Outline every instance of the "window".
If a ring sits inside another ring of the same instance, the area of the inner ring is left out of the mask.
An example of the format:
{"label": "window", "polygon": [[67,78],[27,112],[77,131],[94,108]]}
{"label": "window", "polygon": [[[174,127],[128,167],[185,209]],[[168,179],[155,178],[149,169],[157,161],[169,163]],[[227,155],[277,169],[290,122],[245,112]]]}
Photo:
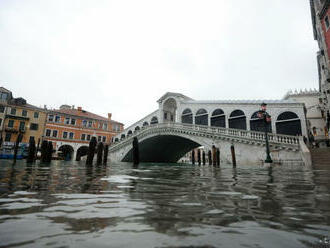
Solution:
{"label": "window", "polygon": [[68,136],[68,132],[64,131],[63,133],[63,137],[65,140]]}
{"label": "window", "polygon": [[0,117],[0,127],[2,123],[2,119]]}
{"label": "window", "polygon": [[99,136],[98,137],[98,142],[101,142],[101,138],[103,137]]}
{"label": "window", "polygon": [[0,92],[0,99],[3,100],[7,100],[8,98],[8,93]]}
{"label": "window", "polygon": [[329,17],[327,15],[324,20],[325,22],[326,29],[327,31],[330,25],[329,21]]}
{"label": "window", "polygon": [[88,134],[87,137],[87,141],[90,141],[91,137],[92,136]]}
{"label": "window", "polygon": [[30,130],[38,130],[38,124],[35,123],[31,123],[30,126]]}
{"label": "window", "polygon": [[56,114],[55,118],[55,122],[59,123],[60,121],[60,116],[57,116]]}
{"label": "window", "polygon": [[20,122],[19,126],[19,130],[24,130],[25,126],[25,122]]}
{"label": "window", "polygon": [[51,130],[50,129],[46,129],[46,131],[45,136],[50,137],[51,133]]}
{"label": "window", "polygon": [[167,120],[167,113],[165,111],[164,115],[164,119]]}
{"label": "window", "polygon": [[9,120],[8,123],[8,127],[13,128],[14,126],[14,120]]}
{"label": "window", "polygon": [[26,117],[27,115],[27,111],[26,110],[22,110],[22,116]]}
{"label": "window", "polygon": [[2,105],[0,105],[0,113],[4,113],[5,107]]}
{"label": "window", "polygon": [[76,119],[73,119],[72,117],[71,121],[71,125],[76,125]]}
{"label": "window", "polygon": [[71,132],[69,134],[69,139],[73,139],[74,138],[74,134],[75,133]]}
{"label": "window", "polygon": [[67,117],[65,119],[65,124],[70,124],[70,119],[71,118]]}
{"label": "window", "polygon": [[53,135],[51,136],[56,137],[57,137],[58,131],[57,130],[53,130]]}
{"label": "window", "polygon": [[12,141],[11,140],[11,133],[6,133],[5,137],[5,141],[8,142]]}
{"label": "window", "polygon": [[108,126],[105,122],[103,125],[103,129],[106,130],[108,129]]}
{"label": "window", "polygon": [[48,115],[48,120],[49,122],[53,122],[54,118],[54,115]]}
{"label": "window", "polygon": [[11,115],[16,115],[16,109],[15,108],[11,108],[11,113],[10,111]]}
{"label": "window", "polygon": [[29,140],[33,139],[34,141],[35,139],[35,137],[34,136],[30,136]]}
{"label": "window", "polygon": [[102,142],[106,142],[106,136],[103,136],[102,138]]}
{"label": "window", "polygon": [[81,136],[81,140],[85,140],[86,138],[86,134],[82,134]]}
{"label": "window", "polygon": [[82,123],[83,127],[87,127],[87,120],[83,120]]}
{"label": "window", "polygon": [[39,117],[39,113],[38,112],[34,112],[34,118],[38,118]]}
{"label": "window", "polygon": [[92,127],[93,122],[91,121],[88,122],[88,127]]}
{"label": "window", "polygon": [[101,129],[103,124],[101,123],[99,123],[98,128]]}

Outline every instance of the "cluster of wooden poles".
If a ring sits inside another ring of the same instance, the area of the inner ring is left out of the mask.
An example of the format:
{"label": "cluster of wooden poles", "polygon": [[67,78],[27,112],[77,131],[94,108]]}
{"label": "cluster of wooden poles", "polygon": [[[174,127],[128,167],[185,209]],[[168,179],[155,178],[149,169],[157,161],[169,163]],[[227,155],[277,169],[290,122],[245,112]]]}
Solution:
{"label": "cluster of wooden poles", "polygon": [[[209,165],[218,166],[220,166],[220,149],[216,147],[213,145],[211,150],[208,151],[208,161]],[[205,165],[206,163],[206,154],[204,150],[198,149],[197,150],[197,161],[198,165],[202,165],[201,164]],[[234,145],[231,145],[232,164],[234,168],[235,166],[236,168],[236,158]],[[196,157],[195,150],[192,150],[191,155],[191,161],[193,165],[196,163]]]}
{"label": "cluster of wooden poles", "polygon": [[[107,159],[109,146],[107,145],[105,145],[101,142],[97,143],[96,138],[94,137],[92,137],[91,142],[90,140],[89,146],[86,163],[86,165],[92,165],[95,153],[97,154],[97,159],[96,164],[98,165],[105,164],[107,163]],[[80,160],[80,156],[78,155],[76,160],[78,161]]]}

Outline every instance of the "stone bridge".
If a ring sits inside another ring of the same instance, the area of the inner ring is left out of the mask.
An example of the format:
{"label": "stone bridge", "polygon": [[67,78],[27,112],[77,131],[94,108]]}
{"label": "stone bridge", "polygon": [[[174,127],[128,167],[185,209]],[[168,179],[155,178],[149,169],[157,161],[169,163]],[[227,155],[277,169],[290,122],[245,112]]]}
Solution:
{"label": "stone bridge", "polygon": [[[214,145],[220,149],[221,162],[231,162],[230,146],[235,145],[237,163],[250,164],[262,163],[265,158],[265,144],[264,123],[256,116],[262,101],[241,100],[197,101],[181,94],[168,92],[158,100],[158,109],[135,123],[113,138],[113,143],[109,151],[109,159],[115,161],[132,161],[132,145],[133,137],[137,137],[140,145],[140,157],[142,162],[176,162],[188,152],[195,148],[202,146],[206,153]],[[270,144],[271,154],[274,161],[303,161],[301,152],[307,150],[300,147],[304,146],[301,136],[307,136],[306,122],[303,104],[287,100],[271,100],[265,101],[268,105],[267,113],[272,116],[272,120],[267,127]]]}

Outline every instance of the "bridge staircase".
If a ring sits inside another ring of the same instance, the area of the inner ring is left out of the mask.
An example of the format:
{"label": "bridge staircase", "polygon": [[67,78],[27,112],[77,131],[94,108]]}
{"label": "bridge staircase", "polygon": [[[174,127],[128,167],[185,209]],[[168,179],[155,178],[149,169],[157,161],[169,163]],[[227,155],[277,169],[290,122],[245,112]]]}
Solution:
{"label": "bridge staircase", "polygon": [[311,151],[313,168],[317,169],[321,169],[330,168],[330,148],[315,148],[310,150]]}

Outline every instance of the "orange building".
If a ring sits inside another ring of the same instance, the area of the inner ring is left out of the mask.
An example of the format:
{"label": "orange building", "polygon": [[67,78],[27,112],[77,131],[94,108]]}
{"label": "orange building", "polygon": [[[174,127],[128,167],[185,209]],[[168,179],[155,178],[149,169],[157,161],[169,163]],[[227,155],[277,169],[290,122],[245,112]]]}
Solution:
{"label": "orange building", "polygon": [[107,118],[94,114],[82,109],[81,107],[75,108],[68,105],[63,105],[57,110],[49,110],[47,116],[44,134],[44,140],[51,141],[53,142],[53,146],[59,156],[63,156],[67,158],[76,157],[77,153],[81,155],[86,155],[89,142],[94,135],[98,142],[102,142],[105,144],[110,144],[113,136],[114,136],[123,130],[124,124],[111,120],[111,113],[109,113]]}

